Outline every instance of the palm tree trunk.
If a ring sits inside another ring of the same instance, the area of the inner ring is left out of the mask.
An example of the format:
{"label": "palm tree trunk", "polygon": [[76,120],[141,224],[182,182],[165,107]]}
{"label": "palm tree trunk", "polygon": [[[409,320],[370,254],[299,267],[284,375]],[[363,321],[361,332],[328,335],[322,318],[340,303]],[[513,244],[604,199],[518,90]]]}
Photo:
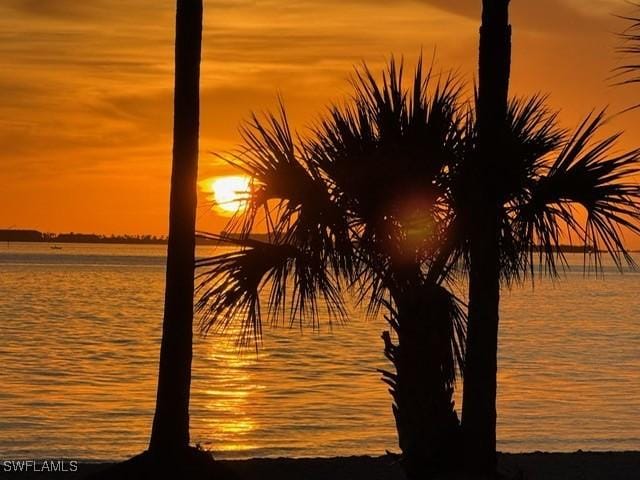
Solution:
{"label": "palm tree trunk", "polygon": [[477,188],[475,192],[473,218],[475,223],[471,238],[468,334],[464,381],[462,423],[467,457],[467,464],[473,472],[492,475],[496,467],[496,419],[497,361],[500,285],[500,272],[498,239],[499,229],[499,200],[496,186],[500,183],[501,143],[506,127],[511,55],[511,28],[509,24],[509,0],[483,0],[483,14],[480,35],[479,84],[477,111],[479,143],[479,156],[473,165]]}
{"label": "palm tree trunk", "polygon": [[391,387],[390,391],[394,401],[393,408],[402,456],[402,465],[408,479],[412,480],[433,478],[456,469],[459,465],[455,460],[459,446],[460,423],[454,408],[452,383],[446,376],[446,368],[442,367],[447,362],[448,320],[448,307],[435,292],[435,288],[414,288],[411,292],[406,292],[397,304],[397,317],[389,320],[398,337],[398,345],[393,345],[388,331],[383,334],[386,356],[394,365],[396,373],[383,371],[383,378]]}
{"label": "palm tree trunk", "polygon": [[176,22],[174,121],[174,136],[170,202],[168,251],[167,260],[165,301],[156,408],[150,441],[149,450],[173,453],[188,449],[189,444],[189,405],[191,374],[195,247],[195,223],[197,200],[197,177],[199,134],[199,86],[201,51],[203,5],[201,0],[178,0]]}

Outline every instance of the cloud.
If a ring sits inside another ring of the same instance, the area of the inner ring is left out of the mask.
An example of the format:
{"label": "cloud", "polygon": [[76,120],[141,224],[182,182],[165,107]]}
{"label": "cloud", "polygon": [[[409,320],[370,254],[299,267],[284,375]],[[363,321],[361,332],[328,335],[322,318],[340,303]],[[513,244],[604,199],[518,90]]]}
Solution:
{"label": "cloud", "polygon": [[[569,33],[579,31],[591,31],[595,28],[600,29],[606,24],[608,15],[621,7],[619,3],[600,1],[597,10],[592,9],[594,1],[577,3],[564,0],[513,0],[511,4],[511,19],[514,26],[542,32],[554,32]],[[481,14],[481,0],[419,0],[423,3],[453,14],[476,20],[479,25]]]}
{"label": "cloud", "polygon": [[88,17],[93,17],[106,9],[109,4],[108,0],[94,0],[88,1],[66,0],[4,0],[5,6],[19,13],[33,16],[57,19],[80,19]]}

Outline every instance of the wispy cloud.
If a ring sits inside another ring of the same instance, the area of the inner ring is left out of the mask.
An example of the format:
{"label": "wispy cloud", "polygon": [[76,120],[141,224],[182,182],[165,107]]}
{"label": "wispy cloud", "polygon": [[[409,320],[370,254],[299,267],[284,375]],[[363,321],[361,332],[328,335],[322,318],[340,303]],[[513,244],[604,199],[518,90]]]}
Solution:
{"label": "wispy cloud", "polygon": [[[0,223],[56,229],[83,229],[68,222],[87,217],[86,229],[104,230],[91,214],[92,207],[110,208],[96,198],[94,191],[137,199],[117,231],[163,232],[166,223],[156,213],[166,207],[171,135],[174,2],[166,0],[4,0],[0,6],[0,184],[6,189]],[[296,124],[301,127],[317,117],[328,100],[346,96],[353,65],[365,60],[377,68],[393,53],[414,58],[422,48],[429,56],[435,50],[439,67],[458,69],[471,83],[475,71],[480,0],[233,0],[207,0],[202,75],[202,175],[224,172],[207,152],[230,150],[238,140],[237,126],[252,111],[274,107],[278,93],[284,98]],[[514,43],[514,92],[552,91],[571,121],[586,111],[585,98],[595,105],[629,103],[633,92],[609,89],[604,80],[614,64],[616,20],[609,13],[626,9],[625,0],[517,0],[513,2]],[[77,214],[46,218],[23,199],[77,209]],[[132,179],[144,177],[144,171],[153,181],[135,183]],[[633,118],[620,124],[635,129]]]}

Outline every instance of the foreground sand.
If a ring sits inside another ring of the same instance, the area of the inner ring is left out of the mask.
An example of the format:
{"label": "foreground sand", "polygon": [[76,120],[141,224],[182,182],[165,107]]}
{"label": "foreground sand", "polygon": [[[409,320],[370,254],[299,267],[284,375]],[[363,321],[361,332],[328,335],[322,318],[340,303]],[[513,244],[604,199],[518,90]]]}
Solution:
{"label": "foreground sand", "polygon": [[[611,452],[601,453],[578,452],[569,454],[562,453],[501,454],[499,460],[501,469],[515,479],[530,480],[629,480],[640,479],[640,452]],[[237,473],[242,480],[400,480],[404,479],[401,469],[390,457],[362,457],[295,459],[285,458],[220,461]],[[7,474],[0,469],[0,478],[39,479],[81,479],[108,466],[105,462],[104,463],[80,464],[77,473],[71,474],[53,473]]]}

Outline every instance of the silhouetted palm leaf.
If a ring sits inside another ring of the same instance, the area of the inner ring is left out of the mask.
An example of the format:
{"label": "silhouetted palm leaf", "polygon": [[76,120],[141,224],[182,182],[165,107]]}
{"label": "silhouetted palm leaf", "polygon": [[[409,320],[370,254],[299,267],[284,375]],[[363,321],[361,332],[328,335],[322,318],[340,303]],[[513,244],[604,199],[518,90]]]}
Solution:
{"label": "silhouetted palm leaf", "polygon": [[[528,198],[529,192],[541,169],[551,161],[552,155],[562,144],[565,140],[566,131],[558,127],[556,113],[550,111],[545,104],[546,98],[538,95],[528,98],[518,98],[509,102],[507,114],[507,131],[504,135],[501,147],[503,153],[497,166],[499,174],[489,181],[494,182],[488,189],[495,197],[496,205],[500,205],[499,232],[500,269],[502,280],[508,284],[515,280],[519,280],[527,269],[522,254],[523,247],[517,227],[513,220],[513,210]],[[464,270],[468,267],[468,251],[472,228],[476,220],[470,216],[474,210],[473,203],[476,197],[472,193],[479,187],[474,169],[474,163],[478,154],[477,129],[475,110],[470,109],[467,114],[464,138],[465,147],[459,164],[455,166],[452,178],[453,199],[451,203],[456,211],[456,226],[450,230],[456,236],[449,241],[451,250],[460,249],[457,258],[461,259]]]}
{"label": "silhouetted palm leaf", "polygon": [[[534,173],[532,180],[524,195],[514,207],[516,223],[523,250],[527,252],[529,268],[533,263],[534,250],[538,248],[546,266],[551,273],[556,273],[556,260],[564,260],[559,248],[565,234],[572,235],[593,252],[596,269],[601,263],[601,250],[607,251],[618,267],[622,268],[624,263],[634,265],[632,257],[627,253],[623,240],[623,230],[640,233],[637,219],[640,214],[640,190],[634,177],[640,173],[640,149],[615,154],[612,150],[619,138],[619,134],[596,140],[596,136],[604,121],[604,112],[587,117],[574,133],[563,145],[554,161],[547,165],[541,163]],[[576,207],[582,208],[586,214],[585,222],[581,222]]]}
{"label": "silhouetted palm leaf", "polygon": [[[614,77],[618,85],[627,85],[640,83],[640,17],[634,16],[621,16],[620,18],[628,22],[629,26],[619,36],[622,42],[621,46],[618,47],[618,52],[628,59],[628,62],[614,69]],[[640,7],[637,3],[635,5]]]}
{"label": "silhouetted palm leaf", "polygon": [[566,132],[557,126],[557,113],[549,110],[545,104],[545,97],[537,96],[512,100],[509,104],[508,119],[509,132],[505,139],[505,155],[497,182],[498,202],[507,208],[501,209],[500,224],[500,257],[502,278],[507,283],[521,279],[528,269],[526,261],[528,257],[522,255],[523,250],[528,251],[529,245],[523,247],[517,225],[513,220],[512,210],[525,201],[532,187],[532,184],[551,159],[552,154],[562,145]]}
{"label": "silhouetted palm leaf", "polygon": [[[464,116],[458,99],[461,86],[453,77],[447,77],[437,82],[433,81],[431,70],[425,75],[419,62],[410,90],[403,87],[403,67],[392,60],[380,84],[366,67],[357,72],[354,82],[356,92],[352,106],[331,108],[329,117],[318,126],[309,147],[310,157],[331,184],[332,194],[343,210],[349,212],[351,228],[358,244],[358,258],[365,267],[358,270],[359,291],[370,296],[369,309],[375,313],[388,290],[381,287],[399,279],[389,274],[389,269],[408,262],[418,265],[432,265],[453,211],[449,206],[448,178],[460,152]],[[445,265],[437,264],[443,272]]]}
{"label": "silhouetted palm leaf", "polygon": [[[318,325],[318,299],[322,300],[328,311],[330,319],[344,319],[345,312],[339,286],[332,272],[317,262],[316,256],[300,250],[293,245],[268,243],[251,239],[223,237],[207,234],[201,234],[206,237],[227,243],[237,249],[199,260],[197,266],[199,270],[197,292],[199,298],[195,308],[202,313],[202,331],[224,331],[235,322],[240,324],[238,343],[243,346],[260,339],[262,334],[261,295],[265,289],[269,292],[268,313],[273,324],[288,317],[290,326],[297,322],[301,327],[307,323]],[[288,288],[293,289],[289,299],[286,294]]]}
{"label": "silhouetted palm leaf", "polygon": [[252,122],[241,130],[246,145],[241,153],[235,154],[229,162],[253,178],[252,192],[241,230],[246,237],[257,221],[263,221],[272,241],[292,244],[303,249],[309,249],[318,255],[318,260],[347,275],[350,270],[350,242],[348,238],[348,227],[344,216],[335,203],[325,179],[310,160],[303,141],[298,141],[298,147],[290,129],[285,110],[282,104],[279,116],[268,115],[262,120],[254,116]]}

